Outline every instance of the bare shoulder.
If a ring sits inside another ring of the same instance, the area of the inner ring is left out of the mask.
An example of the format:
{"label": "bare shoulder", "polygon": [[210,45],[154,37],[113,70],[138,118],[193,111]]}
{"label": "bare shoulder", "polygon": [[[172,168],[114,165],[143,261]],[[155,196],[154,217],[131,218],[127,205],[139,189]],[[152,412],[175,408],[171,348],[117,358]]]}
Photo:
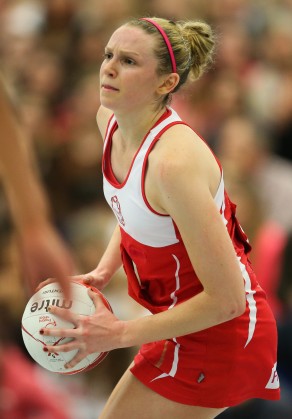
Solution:
{"label": "bare shoulder", "polygon": [[108,109],[101,105],[98,110],[97,112],[96,119],[98,127],[103,139],[105,136],[107,127],[109,120],[113,113],[112,111]]}
{"label": "bare shoulder", "polygon": [[152,165],[157,181],[163,183],[164,186],[171,185],[179,178],[188,178],[204,180],[212,187],[213,182],[216,186],[220,175],[220,169],[212,152],[205,142],[190,128],[183,124],[178,124],[173,126],[163,134],[155,147],[155,152],[151,153],[149,157],[149,164],[153,164]]}

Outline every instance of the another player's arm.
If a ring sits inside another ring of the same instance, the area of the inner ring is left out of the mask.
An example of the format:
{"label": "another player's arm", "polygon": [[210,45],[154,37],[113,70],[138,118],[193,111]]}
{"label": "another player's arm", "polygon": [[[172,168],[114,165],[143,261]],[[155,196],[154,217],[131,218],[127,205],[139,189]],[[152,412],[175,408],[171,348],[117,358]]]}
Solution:
{"label": "another player's arm", "polygon": [[210,189],[211,179],[209,173],[213,171],[213,167],[209,170],[212,157],[208,152],[202,150],[202,146],[192,138],[183,139],[177,147],[177,141],[168,141],[168,146],[157,150],[156,155],[158,161],[154,173],[161,209],[172,216],[178,227],[195,270],[204,288],[201,293],[187,301],[176,306],[172,309],[152,316],[148,316],[123,323],[123,330],[120,346],[130,346],[163,339],[184,335],[202,330],[232,319],[240,315],[244,312],[246,305],[243,279],[232,243],[216,206]]}
{"label": "another player's arm", "polygon": [[14,217],[15,223],[18,229],[22,230],[29,224],[35,224],[48,218],[49,211],[46,199],[35,172],[32,168],[32,161],[28,151],[26,139],[21,131],[20,127],[14,114],[14,111],[7,95],[3,80],[0,75],[0,124],[1,128],[0,149],[0,175],[5,187]]}
{"label": "another player's arm", "polygon": [[18,234],[23,272],[30,292],[34,289],[41,279],[51,276],[58,278],[66,296],[70,295],[69,286],[67,275],[71,275],[73,268],[73,263],[71,256],[51,223],[47,199],[35,169],[33,160],[28,149],[28,143],[17,120],[13,107],[6,93],[4,82],[0,76],[0,128],[1,132],[0,141],[0,174],[10,206],[13,219]]}

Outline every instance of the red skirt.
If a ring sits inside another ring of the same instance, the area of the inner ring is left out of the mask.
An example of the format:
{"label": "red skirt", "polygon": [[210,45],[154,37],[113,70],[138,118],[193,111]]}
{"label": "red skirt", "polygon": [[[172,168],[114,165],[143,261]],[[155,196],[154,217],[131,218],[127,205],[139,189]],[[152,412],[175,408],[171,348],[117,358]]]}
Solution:
{"label": "red skirt", "polygon": [[249,318],[246,313],[239,317],[219,325],[200,332],[177,338],[165,340],[143,345],[134,360],[134,366],[130,369],[134,376],[152,390],[169,399],[182,404],[206,407],[219,408],[233,406],[241,403],[248,399],[257,398],[276,400],[280,398],[279,380],[276,369],[277,363],[277,330],[274,317],[267,303],[263,291],[260,299],[260,287],[257,291],[257,319],[251,341],[247,341],[247,331],[249,327]]}

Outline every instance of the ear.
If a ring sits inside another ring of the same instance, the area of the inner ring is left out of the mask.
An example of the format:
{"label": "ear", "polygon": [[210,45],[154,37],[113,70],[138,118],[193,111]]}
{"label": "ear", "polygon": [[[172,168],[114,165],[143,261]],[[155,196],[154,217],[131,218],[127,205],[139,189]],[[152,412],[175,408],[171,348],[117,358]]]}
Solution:
{"label": "ear", "polygon": [[176,73],[172,73],[170,74],[162,77],[162,81],[158,87],[157,89],[157,93],[161,95],[165,95],[173,91],[179,82],[180,78],[178,74]]}

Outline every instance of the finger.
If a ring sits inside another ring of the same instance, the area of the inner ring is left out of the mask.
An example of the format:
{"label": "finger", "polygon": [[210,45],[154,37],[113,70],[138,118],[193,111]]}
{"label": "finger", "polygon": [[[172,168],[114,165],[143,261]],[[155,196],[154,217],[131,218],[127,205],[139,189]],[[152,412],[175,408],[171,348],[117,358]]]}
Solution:
{"label": "finger", "polygon": [[78,323],[78,316],[71,311],[71,310],[54,306],[49,306],[47,309],[49,313],[54,315],[64,320],[72,323],[75,325],[79,324]]}
{"label": "finger", "polygon": [[97,289],[92,289],[92,287],[88,290],[88,294],[93,301],[94,304],[96,308],[95,314],[96,313],[102,308],[105,308],[112,313],[113,313],[113,310],[110,304],[104,295]]}
{"label": "finger", "polygon": [[65,368],[67,369],[72,368],[74,367],[84,359],[85,359],[87,355],[88,354],[82,351],[78,351],[76,355],[66,364],[65,363]]}
{"label": "finger", "polygon": [[92,275],[90,274],[86,274],[85,278],[83,275],[82,282],[87,286],[91,286],[97,289],[98,290],[100,290],[104,288],[106,284],[104,284],[104,280],[100,279],[98,279]]}
{"label": "finger", "polygon": [[55,278],[49,278],[39,283],[35,290],[35,292],[37,292],[45,286],[51,283],[57,282]]}
{"label": "finger", "polygon": [[103,305],[102,298],[100,294],[98,292],[94,291],[90,288],[89,290],[88,288],[88,294],[89,296],[92,300],[95,306],[96,310],[96,312],[98,311],[101,305]]}
{"label": "finger", "polygon": [[100,288],[96,285],[100,282],[99,281],[95,279],[91,276],[85,276],[87,277],[83,277],[82,282],[85,284],[83,285],[95,287],[97,289],[98,289]]}
{"label": "finger", "polygon": [[82,278],[82,282],[83,282],[88,285],[91,285],[93,281],[93,278],[91,277],[84,277]]}
{"label": "finger", "polygon": [[44,346],[43,350],[46,352],[54,353],[65,352],[69,352],[78,349],[78,343],[75,341],[74,341],[61,345],[48,345]]}
{"label": "finger", "polygon": [[60,277],[58,278],[48,278],[45,280],[39,283],[35,290],[35,292],[37,292],[43,288],[43,287],[52,283],[54,283],[58,282],[64,294],[64,298],[68,300],[70,300],[71,296],[71,282],[69,277]]}
{"label": "finger", "polygon": [[81,282],[81,283],[85,282],[85,278],[84,275],[73,275],[72,277],[71,275],[71,280],[77,282]]}
{"label": "finger", "polygon": [[66,276],[62,276],[57,279],[63,292],[64,296],[64,297],[66,300],[70,300],[71,296],[71,283],[69,279],[70,278]]}
{"label": "finger", "polygon": [[44,336],[64,337],[65,338],[77,338],[81,335],[80,334],[77,329],[54,328],[42,328],[44,329],[40,329],[39,333]]}

